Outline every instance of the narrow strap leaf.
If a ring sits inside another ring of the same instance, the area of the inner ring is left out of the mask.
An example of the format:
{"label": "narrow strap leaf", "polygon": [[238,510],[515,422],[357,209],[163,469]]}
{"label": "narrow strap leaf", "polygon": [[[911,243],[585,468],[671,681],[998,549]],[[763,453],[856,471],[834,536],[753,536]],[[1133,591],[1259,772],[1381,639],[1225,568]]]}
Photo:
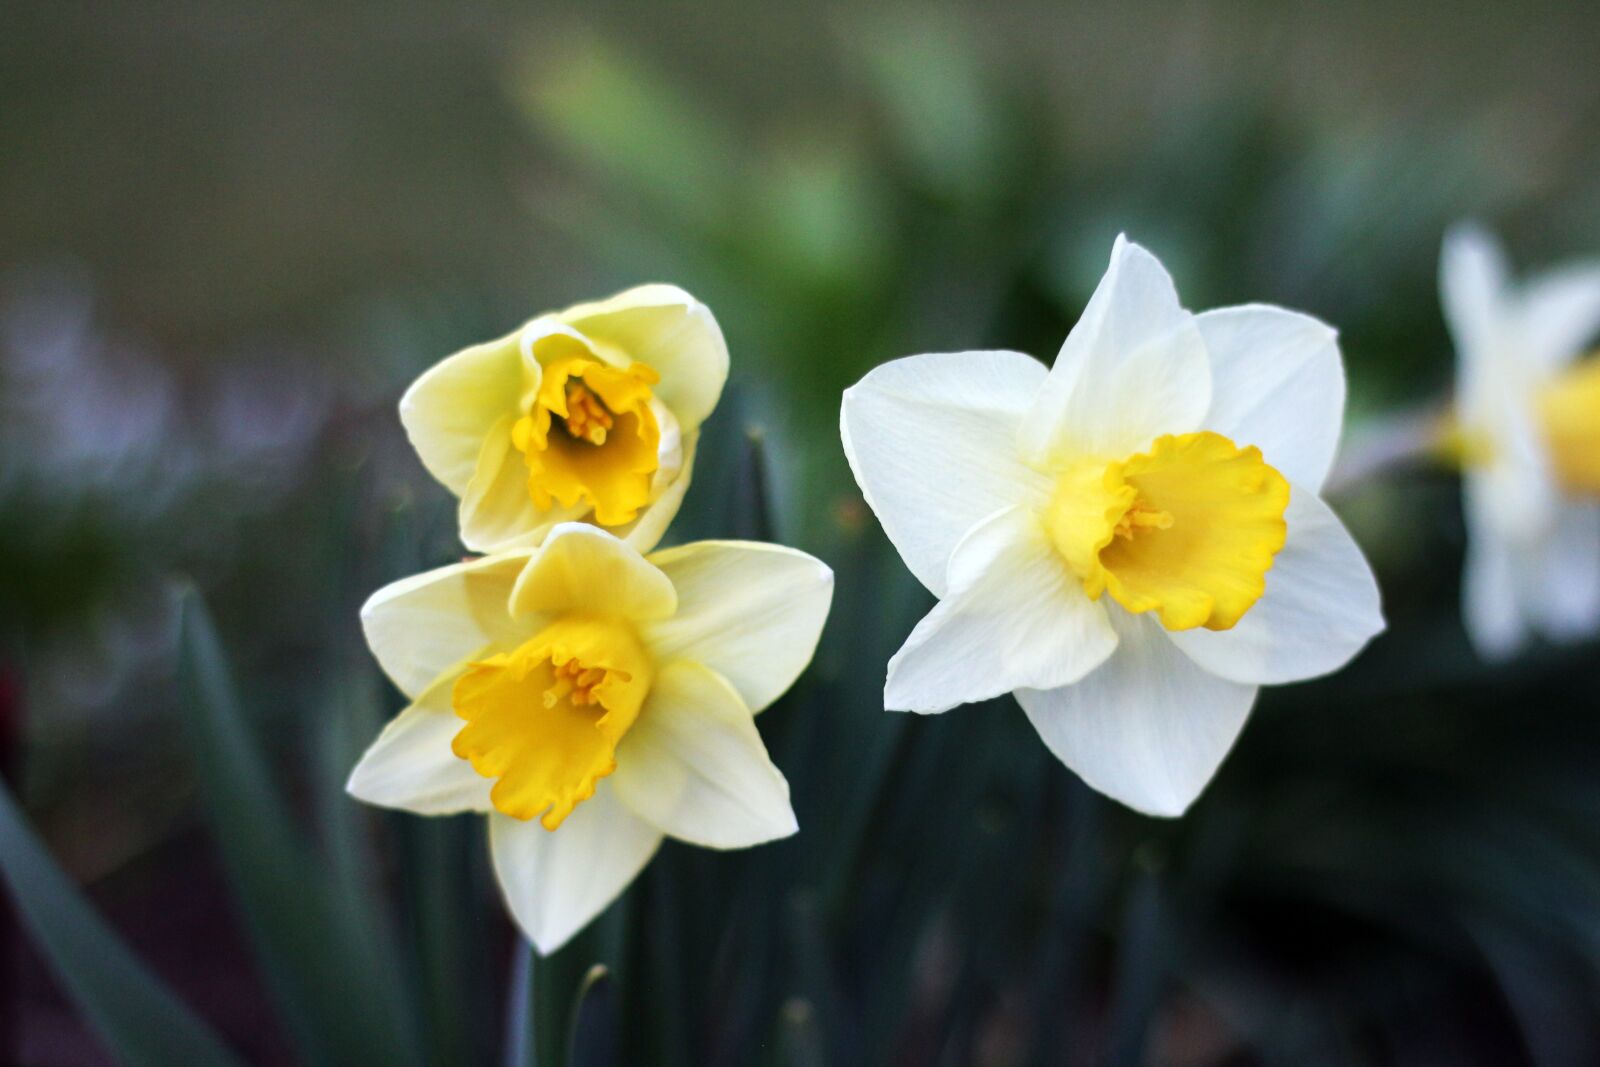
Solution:
{"label": "narrow strap leaf", "polygon": [[168,1067],[178,1063],[194,1067],[242,1067],[242,1063],[200,1019],[142,964],[88,901],[80,888],[58,867],[24,817],[10,791],[0,785],[0,873],[11,894],[20,917],[57,976],[64,992],[122,1062],[132,1067]]}
{"label": "narrow strap leaf", "polygon": [[589,969],[578,990],[573,1007],[567,1067],[615,1067],[617,1060],[617,1020],[615,986],[606,967],[597,964]]}
{"label": "narrow strap leaf", "polygon": [[309,1063],[420,1065],[422,1045],[412,1018],[406,1015],[397,976],[381,963],[393,954],[377,945],[381,930],[335,892],[334,881],[300,836],[243,716],[217,634],[199,596],[191,589],[180,591],[182,629],[180,646],[183,701],[195,747],[200,791],[234,892],[248,921],[253,944],[274,997]]}

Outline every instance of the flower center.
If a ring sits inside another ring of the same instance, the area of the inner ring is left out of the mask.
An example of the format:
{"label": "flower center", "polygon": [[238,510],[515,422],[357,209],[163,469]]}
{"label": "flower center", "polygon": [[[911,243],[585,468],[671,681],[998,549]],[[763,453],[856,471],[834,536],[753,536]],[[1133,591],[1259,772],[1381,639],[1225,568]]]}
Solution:
{"label": "flower center", "polygon": [[1554,471],[1559,482],[1570,492],[1600,496],[1600,355],[1592,355],[1570,368],[1548,385],[1538,398],[1539,412]]}
{"label": "flower center", "polygon": [[475,662],[455,683],[452,702],[457,715],[467,721],[453,739],[452,750],[485,777],[498,779],[489,796],[496,809],[521,821],[539,817],[544,828],[554,831],[581,801],[592,797],[597,781],[616,770],[615,748],[635,721],[652,682],[653,669],[636,636],[626,625],[607,619],[569,617],[552,624],[515,650]]}
{"label": "flower center", "polygon": [[512,443],[526,458],[529,494],[540,509],[549,509],[555,501],[568,508],[584,502],[593,508],[595,521],[606,527],[629,523],[650,499],[652,478],[658,467],[661,432],[653,406],[652,387],[660,377],[650,366],[636,362],[623,370],[583,356],[555,360],[542,368],[541,384],[531,410],[512,427]]}
{"label": "flower center", "polygon": [[565,387],[567,414],[564,425],[568,434],[575,438],[586,441],[595,446],[604,446],[608,432],[616,423],[612,413],[596,395],[579,380],[569,379]]}
{"label": "flower center", "polygon": [[1092,599],[1106,593],[1133,614],[1154,611],[1168,630],[1232,628],[1265,591],[1265,576],[1287,535],[1284,514],[1290,494],[1288,482],[1264,461],[1257,447],[1239,448],[1220,434],[1204,432],[1158,438],[1148,451],[1119,461],[1081,460],[1060,473],[1044,519],[1052,541]]}

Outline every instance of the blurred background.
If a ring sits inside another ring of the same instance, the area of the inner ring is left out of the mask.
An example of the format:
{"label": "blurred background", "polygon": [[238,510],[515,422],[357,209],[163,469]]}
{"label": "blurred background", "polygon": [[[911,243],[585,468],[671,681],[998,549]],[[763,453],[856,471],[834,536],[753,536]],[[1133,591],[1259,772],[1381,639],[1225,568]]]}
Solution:
{"label": "blurred background", "polygon": [[[1474,659],[1457,618],[1463,534],[1454,475],[1419,463],[1350,482],[1332,499],[1379,570],[1391,630],[1337,678],[1269,691],[1209,791],[1181,822],[1152,821],[1093,794],[1049,755],[1010,699],[916,722],[880,711],[884,663],[932,601],[904,570],[853,486],[837,440],[838,394],[877,362],[918,351],[1006,346],[1051,359],[1124,231],[1163,257],[1190,308],[1259,300],[1306,310],[1340,327],[1350,380],[1351,450],[1446,396],[1451,358],[1434,282],[1441,231],[1462,216],[1492,224],[1524,267],[1600,250],[1600,13],[1590,4],[1215,3],[835,5],[16,3],[0,10],[0,762],[28,820],[0,811],[0,865],[42,905],[0,916],[0,1062],[42,1067],[103,1063],[913,1065],[1591,1064],[1600,1061],[1600,677],[1594,646],[1542,650],[1494,670]],[[547,310],[650,280],[678,282],[712,306],[728,335],[734,371],[672,538],[761,536],[806,548],[836,568],[839,595],[814,668],[760,725],[792,786],[803,833],[786,843],[726,856],[669,844],[621,902],[556,958],[530,962],[495,899],[480,819],[426,820],[365,810],[341,793],[353,759],[401,703],[364,650],[356,608],[379,584],[460,557],[450,496],[427,478],[402,436],[394,406],[407,381],[439,358]]]}

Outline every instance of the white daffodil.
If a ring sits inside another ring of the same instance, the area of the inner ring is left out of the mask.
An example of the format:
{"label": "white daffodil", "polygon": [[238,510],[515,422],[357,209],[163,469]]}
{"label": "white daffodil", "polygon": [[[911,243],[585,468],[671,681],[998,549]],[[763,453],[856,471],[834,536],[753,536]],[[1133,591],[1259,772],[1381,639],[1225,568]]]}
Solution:
{"label": "white daffodil", "polygon": [[783,693],[810,661],[831,600],[832,572],[807,554],[769,544],[701,541],[644,556],[594,525],[558,525],[543,543],[443,568],[394,583],[373,595],[361,612],[368,643],[385,671],[413,703],[387,726],[351,774],[347,789],[360,800],[430,816],[471,811],[488,814],[493,863],[509,910],[540,953],[552,953],[618,896],[652,856],[664,835],[717,849],[744,847],[786,836],[796,831],[787,782],[768,757],[753,717]]}
{"label": "white daffodil", "polygon": [[721,330],[707,307],[676,286],[653,284],[630,289],[609,299],[539,316],[508,337],[462,350],[426,371],[401,398],[400,419],[427,469],[459,498],[461,540],[476,552],[536,542],[560,521],[588,520],[608,529],[645,551],[654,545],[678,509],[688,485],[699,427],[717,403],[728,373],[728,354]]}
{"label": "white daffodil", "polygon": [[845,450],[864,495],[909,568],[940,600],[888,664],[886,707],[930,713],[1012,692],[1049,748],[1093,787],[1145,813],[1177,816],[1199,795],[1240,732],[1260,685],[1309,678],[1343,666],[1383,626],[1375,581],[1360,551],[1319,495],[1341,431],[1344,384],[1335,331],[1310,317],[1272,307],[1242,306],[1193,315],[1181,308],[1170,276],[1149,252],[1118,237],[1107,273],[1050,369],[1020,352],[990,351],[912,356],[879,366],[845,394],[840,421]]}
{"label": "white daffodil", "polygon": [[1464,472],[1464,507],[1469,539],[1463,587],[1464,615],[1469,634],[1482,654],[1497,659],[1515,652],[1533,631],[1563,641],[1600,630],[1600,356],[1574,362],[1600,330],[1600,260],[1567,266],[1515,286],[1499,245],[1481,229],[1464,225],[1446,236],[1441,261],[1441,298],[1458,353],[1455,441]]}

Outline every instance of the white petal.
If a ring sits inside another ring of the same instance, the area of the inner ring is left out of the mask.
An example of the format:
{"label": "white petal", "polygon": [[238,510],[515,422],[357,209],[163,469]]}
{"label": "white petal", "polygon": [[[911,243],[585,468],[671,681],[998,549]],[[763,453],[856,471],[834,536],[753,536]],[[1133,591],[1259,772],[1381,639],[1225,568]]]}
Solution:
{"label": "white petal", "polygon": [[1546,636],[1561,642],[1585,638],[1600,630],[1600,505],[1585,502],[1563,504],[1546,536],[1538,543],[1533,586],[1524,599],[1524,612]]}
{"label": "white petal", "polygon": [[1050,491],[1050,479],[1022,464],[1015,449],[1019,427],[1046,378],[1046,368],[1029,356],[1007,350],[916,355],[881,365],[844,393],[841,409],[841,435],[846,456],[862,492],[909,569],[935,595],[944,596],[946,564],[958,541],[980,520],[998,509],[1036,498],[1042,502]]}
{"label": "white petal", "polygon": [[1499,406],[1498,417],[1480,425],[1492,426],[1494,452],[1487,463],[1464,470],[1463,483],[1467,509],[1475,513],[1478,525],[1492,526],[1512,541],[1526,543],[1543,536],[1555,521],[1561,504],[1561,491],[1555,480],[1540,428],[1530,407],[1508,403]]}
{"label": "white petal", "polygon": [[1522,616],[1515,575],[1512,542],[1496,525],[1481,518],[1482,506],[1474,507],[1469,490],[1465,510],[1468,527],[1468,539],[1462,587],[1463,621],[1469,637],[1481,657],[1493,661],[1503,661],[1517,652],[1527,640],[1527,624]]}
{"label": "white petal", "polygon": [[1541,274],[1527,283],[1519,301],[1520,329],[1528,350],[1523,357],[1535,362],[1546,373],[1557,371],[1595,342],[1600,331],[1600,263],[1588,262],[1568,265]]}
{"label": "white petal", "polygon": [[678,611],[671,617],[639,626],[641,637],[658,661],[685,659],[707,665],[729,680],[751,710],[758,713],[788,689],[812,658],[832,600],[833,574],[825,564],[803,552],[781,546],[747,542],[706,540],[658,552],[648,558],[667,575],[678,593]]}
{"label": "white petal", "polygon": [[1205,312],[1195,316],[1211,360],[1212,404],[1203,426],[1234,441],[1238,446],[1259,446],[1267,462],[1296,485],[1319,492],[1332,463],[1340,437],[1345,397],[1345,381],[1335,330],[1311,316],[1265,305],[1248,305]]}
{"label": "white petal", "polygon": [[519,343],[520,333],[466,349],[436,364],[415,381],[400,400],[400,419],[423,464],[434,477],[458,495],[463,493],[478,467],[479,456],[493,426],[503,418],[516,415],[524,384],[524,362]]}
{"label": "white petal", "polygon": [[1550,370],[1531,349],[1532,341],[1519,311],[1524,302],[1510,287],[1504,254],[1492,237],[1475,226],[1458,226],[1447,235],[1441,262],[1441,289],[1448,322],[1457,347],[1457,416],[1466,429],[1487,436],[1493,459],[1485,466],[1469,469],[1465,478],[1469,510],[1477,511],[1475,522],[1492,523],[1503,536],[1519,543],[1543,533],[1559,501],[1535,412],[1534,393]]}
{"label": "white petal", "polygon": [[621,895],[654,854],[663,835],[623,806],[604,780],[591,798],[579,804],[557,831],[546,831],[536,819],[525,822],[494,812],[489,815],[491,855],[502,894],[515,922],[543,956],[554,952]]}
{"label": "white petal", "polygon": [[661,374],[654,393],[672,410],[685,432],[693,432],[715,407],[728,375],[729,356],[723,335],[710,309],[676,286],[652,284],[636,287],[602,301],[574,306],[555,316],[593,340],[614,347],[632,360],[644,362]]}
{"label": "white petal", "polygon": [[1118,643],[1102,604],[1091,601],[1050,542],[1033,510],[1013,507],[990,517],[963,540],[951,557],[949,594],[919,623],[902,648],[890,660],[885,691],[885,708],[928,713],[997,696],[1021,687],[1052,688],[1074,682],[1104,662]]}
{"label": "white petal", "polygon": [[769,758],[750,711],[731,684],[706,666],[682,660],[667,664],[658,674],[638,719],[619,747],[612,783],[619,799],[637,814],[668,835],[700,846],[723,849],[745,847],[788,836],[799,829],[790,804],[788,783]]}
{"label": "white petal", "polygon": [[404,693],[415,699],[445,673],[486,647],[517,643],[522,634],[508,610],[512,586],[528,557],[526,550],[454,564],[394,582],[373,594],[360,611],[366,641],[385,672]]}
{"label": "white petal", "polygon": [[1447,321],[1462,359],[1470,362],[1502,332],[1509,274],[1503,251],[1491,234],[1474,224],[1459,224],[1446,234],[1441,255],[1440,276],[1441,297]]}
{"label": "white petal", "polygon": [[456,756],[450,745],[463,724],[451,707],[450,698],[457,671],[444,675],[430,690],[388,723],[354,768],[345,788],[353,797],[372,804],[427,815],[444,815],[467,811],[487,812],[493,809],[489,796],[493,781],[476,773],[468,762]]}
{"label": "white petal", "polygon": [[1019,439],[1023,456],[1036,463],[1088,454],[1119,457],[1143,450],[1159,435],[1197,430],[1211,403],[1211,373],[1205,345],[1192,315],[1181,307],[1171,278],[1152,253],[1118,235],[1108,269],[1083,314],[1066,339]]}
{"label": "white petal", "polygon": [[1021,690],[1015,695],[1049,749],[1093,788],[1137,810],[1159,816],[1180,816],[1202,792],[1240,733],[1256,695],[1258,687],[1227,681],[1203,670],[1180,652],[1153,619],[1117,611],[1111,617],[1121,639],[1115,654],[1080,683],[1049,691]]}
{"label": "white petal", "polygon": [[1266,577],[1266,592],[1233,628],[1223,631],[1197,629],[1170,634],[1176,645],[1209,672],[1241,683],[1277,685],[1334,672],[1355,656],[1384,626],[1376,580],[1362,553],[1335,514],[1313,493],[1295,484],[1286,514],[1288,537]]}

